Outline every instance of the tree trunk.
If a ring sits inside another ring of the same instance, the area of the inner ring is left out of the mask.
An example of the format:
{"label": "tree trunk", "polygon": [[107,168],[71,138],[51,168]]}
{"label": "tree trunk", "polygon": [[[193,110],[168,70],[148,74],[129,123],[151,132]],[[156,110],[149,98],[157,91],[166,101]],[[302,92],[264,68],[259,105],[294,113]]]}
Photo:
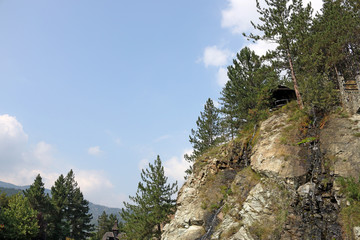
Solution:
{"label": "tree trunk", "polygon": [[294,70],[292,61],[291,56],[289,50],[287,50],[287,55],[290,68],[291,72],[292,80],[293,80],[294,88],[297,100],[298,106],[299,104],[300,109],[303,109],[304,107],[303,103],[302,98],[298,89],[298,86],[296,76]]}

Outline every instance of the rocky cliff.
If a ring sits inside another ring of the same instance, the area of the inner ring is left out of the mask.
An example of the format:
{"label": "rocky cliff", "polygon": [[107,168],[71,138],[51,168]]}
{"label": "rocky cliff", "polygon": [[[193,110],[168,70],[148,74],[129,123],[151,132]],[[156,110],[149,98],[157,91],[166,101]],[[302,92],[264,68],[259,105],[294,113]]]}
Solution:
{"label": "rocky cliff", "polygon": [[194,170],[180,190],[177,199],[177,210],[173,220],[165,226],[162,236],[162,240],[249,239],[360,239],[360,205],[356,197],[349,199],[344,189],[347,183],[352,183],[355,188],[359,186],[351,177],[358,178],[360,171],[360,115],[349,116],[340,111],[321,119],[307,117],[306,115],[287,106],[273,113],[271,117],[264,121],[251,133],[213,149],[205,154],[194,163]]}

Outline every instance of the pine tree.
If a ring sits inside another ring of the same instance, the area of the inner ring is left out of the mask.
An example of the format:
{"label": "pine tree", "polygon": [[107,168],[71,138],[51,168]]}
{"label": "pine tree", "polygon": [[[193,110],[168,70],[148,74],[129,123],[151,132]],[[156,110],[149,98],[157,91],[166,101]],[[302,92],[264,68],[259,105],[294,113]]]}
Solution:
{"label": "pine tree", "polygon": [[259,24],[252,24],[254,28],[263,32],[262,36],[251,34],[247,37],[257,40],[261,39],[277,43],[278,45],[277,49],[269,54],[267,55],[272,57],[283,59],[287,64],[286,69],[290,70],[290,75],[292,80],[298,104],[301,109],[303,108],[303,103],[301,95],[299,91],[298,80],[294,64],[297,55],[297,51],[301,46],[303,40],[304,34],[306,34],[311,24],[311,16],[312,10],[311,5],[308,5],[304,8],[302,4],[302,0],[292,0],[292,3],[288,0],[264,0],[267,6],[264,8],[260,6],[259,0],[256,0],[258,12],[261,14],[259,20],[263,23]]}
{"label": "pine tree", "polygon": [[193,151],[191,155],[185,154],[184,157],[187,161],[192,162],[198,157],[211,147],[217,145],[222,139],[220,135],[222,131],[220,123],[219,111],[214,105],[213,101],[209,98],[206,103],[204,107],[204,111],[200,112],[200,116],[196,122],[197,130],[191,129],[191,135],[189,136],[189,140],[193,147]]}
{"label": "pine tree", "polygon": [[89,211],[89,201],[85,200],[82,193],[75,180],[75,176],[72,170],[70,170],[66,177],[66,181],[65,183],[67,191],[67,202],[66,217],[69,223],[70,227],[70,237],[76,239],[86,239],[90,234],[93,229],[93,225],[91,223],[92,215],[88,213]]}
{"label": "pine tree", "polygon": [[233,60],[233,65],[228,67],[228,76],[229,80],[226,84],[221,93],[222,97],[220,99],[222,106],[221,111],[224,113],[225,117],[223,121],[230,130],[231,137],[234,137],[241,126],[245,121],[249,121],[252,116],[249,116],[249,110],[257,108],[259,110],[268,106],[266,100],[269,99],[270,90],[276,87],[278,82],[278,77],[276,72],[270,67],[262,64],[262,62],[255,52],[246,47],[237,54],[237,58]]}
{"label": "pine tree", "polygon": [[57,180],[56,180],[54,185],[51,189],[51,193],[52,197],[51,200],[52,208],[51,217],[49,223],[48,229],[49,238],[56,240],[64,239],[68,236],[70,231],[70,227],[66,217],[67,203],[67,196],[66,181],[65,177],[61,174]]}
{"label": "pine tree", "polygon": [[153,164],[149,163],[148,169],[142,170],[141,175],[142,182],[139,182],[137,192],[135,196],[128,196],[133,203],[124,202],[125,207],[120,213],[124,223],[124,230],[129,240],[130,239],[140,239],[144,240],[153,238],[160,239],[161,235],[161,225],[169,221],[169,216],[175,212],[175,203],[176,201],[171,198],[173,194],[177,192],[177,183],[167,184],[167,178],[164,174],[164,170],[159,155]]}
{"label": "pine tree", "polygon": [[53,207],[49,227],[50,239],[63,239],[66,237],[77,239],[86,239],[90,234],[93,229],[93,225],[89,223],[93,217],[88,213],[89,209],[89,202],[85,200],[77,184],[73,171],[71,169],[66,177],[60,175],[51,190],[52,196],[51,202]]}
{"label": "pine tree", "polygon": [[38,217],[37,215],[38,223],[39,227],[40,227],[38,235],[35,239],[46,239],[46,230],[47,222],[49,218],[50,210],[50,199],[47,193],[45,196],[45,189],[44,184],[40,175],[41,174],[38,174],[34,181],[34,183],[26,190],[24,190],[24,195],[27,197],[32,208],[38,212]]}

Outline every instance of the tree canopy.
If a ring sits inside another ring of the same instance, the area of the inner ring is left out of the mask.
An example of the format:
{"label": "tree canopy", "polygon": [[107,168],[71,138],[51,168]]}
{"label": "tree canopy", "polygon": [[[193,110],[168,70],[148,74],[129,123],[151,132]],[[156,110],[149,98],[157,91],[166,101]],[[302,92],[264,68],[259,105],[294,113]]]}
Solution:
{"label": "tree canopy", "polygon": [[193,151],[192,154],[185,154],[184,156],[187,161],[192,162],[199,156],[211,147],[221,142],[221,129],[219,111],[214,105],[213,101],[209,98],[206,103],[204,107],[204,111],[200,112],[200,116],[198,118],[196,122],[197,130],[191,129],[191,135],[189,136],[189,140],[193,147]]}
{"label": "tree canopy", "polygon": [[175,201],[171,196],[177,192],[177,183],[169,184],[167,182],[168,178],[165,176],[163,167],[159,155],[157,158],[154,162],[154,164],[149,163],[148,168],[142,170],[141,175],[142,181],[138,183],[138,188],[135,196],[129,196],[132,203],[123,202],[125,207],[121,212],[121,216],[124,221],[124,230],[129,240],[130,239],[151,239],[155,238],[159,239],[161,235],[161,225],[169,221],[171,214],[174,214],[175,210]]}

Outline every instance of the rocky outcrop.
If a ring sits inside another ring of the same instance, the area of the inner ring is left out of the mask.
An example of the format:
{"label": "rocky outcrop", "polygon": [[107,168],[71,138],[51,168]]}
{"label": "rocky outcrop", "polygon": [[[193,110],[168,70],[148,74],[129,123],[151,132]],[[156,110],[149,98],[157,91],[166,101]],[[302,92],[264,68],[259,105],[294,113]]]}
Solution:
{"label": "rocky outcrop", "polygon": [[341,117],[338,115],[334,115],[330,118],[321,132],[320,136],[321,140],[321,149],[325,156],[327,163],[333,166],[331,170],[335,175],[347,177],[359,177],[360,169],[360,114],[356,114],[350,117]]}
{"label": "rocky outcrop", "polygon": [[328,118],[327,122],[322,122],[321,127],[309,126],[306,132],[311,138],[298,144],[299,139],[292,143],[284,141],[284,135],[290,128],[294,129],[289,120],[291,114],[280,111],[262,123],[254,140],[255,144],[250,154],[247,141],[236,141],[228,143],[203,156],[194,164],[194,172],[187,180],[179,192],[177,200],[177,209],[174,219],[163,228],[162,240],[212,240],[227,239],[231,240],[256,239],[359,239],[360,231],[358,226],[353,227],[351,236],[345,234],[339,218],[341,208],[350,204],[346,199],[340,189],[339,185],[335,180],[337,176],[352,176],[357,177],[360,171],[360,115],[355,115],[349,118],[342,118],[337,115]]}
{"label": "rocky outcrop", "polygon": [[165,225],[162,237],[163,240],[181,239],[186,240],[193,240],[199,238],[205,234],[209,227],[206,225],[211,221],[213,213],[218,209],[225,191],[224,187],[231,184],[235,176],[235,168],[241,164],[239,163],[243,153],[242,143],[230,143],[225,146],[219,147],[217,152],[205,156],[194,165],[194,172],[187,180],[181,188],[178,194],[177,203],[177,210],[174,218],[169,224]]}
{"label": "rocky outcrop", "polygon": [[205,232],[204,226],[204,221],[206,212],[201,206],[201,202],[198,197],[200,184],[201,184],[202,177],[199,178],[193,174],[188,180],[182,187],[179,192],[177,202],[177,210],[173,219],[170,224],[165,225],[163,234],[162,239],[166,240],[177,239],[181,239],[188,240],[195,239],[202,236]]}
{"label": "rocky outcrop", "polygon": [[281,113],[278,115],[274,115],[262,123],[260,129],[260,138],[254,148],[251,158],[251,165],[254,170],[269,177],[273,177],[292,178],[304,175],[307,171],[307,167],[302,156],[306,155],[306,151],[298,145],[291,145],[280,143],[287,140],[282,138],[283,132],[287,130],[292,123],[288,122],[289,116],[285,113]]}

